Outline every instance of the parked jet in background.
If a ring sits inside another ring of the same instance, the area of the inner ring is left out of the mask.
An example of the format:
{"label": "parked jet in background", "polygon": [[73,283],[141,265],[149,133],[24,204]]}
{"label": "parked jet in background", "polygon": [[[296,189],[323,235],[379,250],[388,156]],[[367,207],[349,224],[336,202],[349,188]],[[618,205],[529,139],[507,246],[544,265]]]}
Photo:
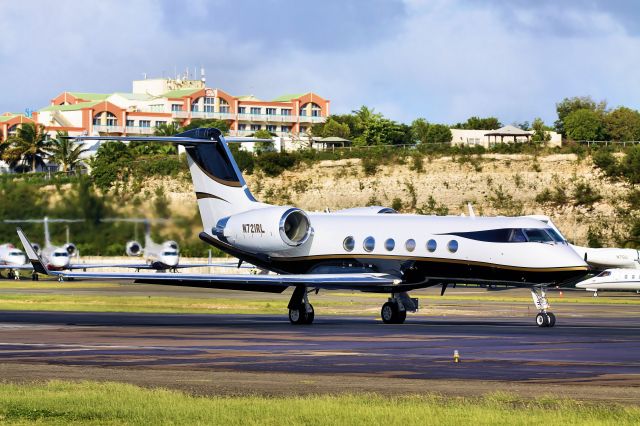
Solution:
{"label": "parked jet in background", "polygon": [[[417,310],[417,300],[409,297],[408,291],[428,287],[462,283],[485,283],[513,285],[530,289],[537,309],[536,324],[542,328],[555,325],[555,316],[549,311],[545,290],[549,285],[560,285],[584,276],[588,266],[548,225],[530,218],[431,216],[379,213],[375,211],[362,211],[355,214],[305,212],[299,208],[261,203],[254,198],[246,184],[221,132],[212,128],[199,128],[169,137],[77,137],[85,139],[168,142],[184,145],[203,226],[200,238],[220,250],[278,275],[247,275],[56,272],[49,270],[32,248],[24,232],[17,231],[35,270],[61,278],[131,280],[137,282],[280,293],[290,287],[295,287],[289,303],[289,320],[294,324],[311,324],[315,315],[307,294],[320,290],[354,290],[391,294],[380,310],[383,323],[403,323],[407,312]],[[236,142],[246,140],[241,138],[229,138]]]}
{"label": "parked jet in background", "polygon": [[[74,265],[71,264],[71,258],[78,255],[78,251],[76,246],[68,241],[65,245],[57,246],[51,244],[49,228],[49,223],[69,223],[82,222],[85,220],[77,219],[53,219],[45,217],[42,219],[31,219],[9,220],[4,220],[5,223],[43,223],[44,227],[44,245],[41,249],[37,244],[33,245],[34,250],[39,253],[49,269],[54,270],[72,269]],[[34,270],[32,277],[35,280],[39,279]]]}
{"label": "parked jet in background", "polygon": [[175,272],[179,269],[205,267],[231,267],[235,266],[240,267],[237,262],[223,263],[214,263],[188,264],[180,263],[179,246],[177,242],[170,240],[159,243],[154,242],[151,236],[151,223],[166,223],[169,221],[165,219],[129,218],[111,218],[102,220],[105,222],[123,222],[140,223],[144,224],[145,228],[144,246],[139,242],[135,240],[128,241],[125,246],[125,253],[131,257],[142,256],[146,263],[130,264],[129,263],[108,265],[110,267],[116,267],[131,268],[140,270],[147,269],[162,271],[170,270]]}
{"label": "parked jet in background", "polygon": [[598,275],[589,279],[583,281],[576,284],[576,288],[582,288],[588,291],[593,291],[595,296],[597,296],[599,290],[626,291],[631,291],[640,292],[640,269],[607,269]]}
{"label": "parked jet in background", "polygon": [[24,253],[11,244],[2,244],[0,247],[0,277],[3,270],[8,270],[8,279],[19,279],[19,270],[32,270],[31,264],[27,263],[27,259]]}

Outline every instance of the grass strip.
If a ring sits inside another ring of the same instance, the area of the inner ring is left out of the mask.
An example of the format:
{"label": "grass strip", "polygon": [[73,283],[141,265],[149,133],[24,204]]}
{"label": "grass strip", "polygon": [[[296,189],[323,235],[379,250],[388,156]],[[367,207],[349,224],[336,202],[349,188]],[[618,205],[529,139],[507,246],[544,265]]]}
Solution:
{"label": "grass strip", "polygon": [[550,420],[555,425],[573,424],[590,425],[637,425],[640,421],[640,408],[611,404],[588,404],[573,400],[544,397],[536,399],[523,399],[502,393],[497,393],[478,398],[446,397],[435,395],[385,397],[373,394],[304,396],[298,397],[270,397],[256,396],[208,397],[192,396],[178,391],[162,389],[148,389],[129,384],[113,383],[52,381],[47,383],[22,385],[12,384],[0,384],[0,421],[4,424],[30,424],[63,425],[74,424],[97,425],[128,424],[135,425],[168,424],[280,425],[373,424],[396,425],[417,424],[455,425],[466,424],[482,425],[487,424],[532,425],[548,424]]}
{"label": "grass strip", "polygon": [[[162,296],[128,296],[53,294],[0,294],[0,310],[64,311],[89,312],[118,312],[167,313],[198,313],[209,314],[216,313],[239,314],[281,314],[287,310],[288,298],[284,297],[279,301],[261,299],[207,298],[166,297]],[[326,301],[328,302],[314,302],[314,306],[319,312],[326,313],[350,311],[360,307],[359,303],[346,301],[342,302]]]}

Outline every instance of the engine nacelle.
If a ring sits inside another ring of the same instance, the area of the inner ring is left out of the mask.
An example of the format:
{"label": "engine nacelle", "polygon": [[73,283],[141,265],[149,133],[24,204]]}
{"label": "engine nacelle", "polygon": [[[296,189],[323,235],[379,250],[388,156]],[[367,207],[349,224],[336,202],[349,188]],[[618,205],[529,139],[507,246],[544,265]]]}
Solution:
{"label": "engine nacelle", "polygon": [[126,243],[126,254],[129,256],[137,256],[141,255],[143,250],[142,246],[139,242],[135,241],[130,241]]}
{"label": "engine nacelle", "polygon": [[32,243],[32,246],[36,254],[40,255],[41,253],[41,249],[40,245],[36,243]]}
{"label": "engine nacelle", "polygon": [[163,249],[165,250],[169,250],[178,251],[179,247],[177,242],[169,240],[162,243]]}
{"label": "engine nacelle", "polygon": [[398,212],[393,209],[388,207],[378,206],[370,206],[366,207],[359,207],[340,210],[334,213],[353,215],[365,215],[388,214],[394,214]]}
{"label": "engine nacelle", "polygon": [[63,247],[67,252],[69,255],[70,256],[74,256],[77,252],[77,247],[72,243],[68,243],[63,246]]}
{"label": "engine nacelle", "polygon": [[219,220],[216,226],[212,231],[218,238],[239,248],[251,251],[259,251],[268,252],[285,250],[301,246],[309,240],[313,232],[309,218],[305,212],[301,209],[283,206],[284,207],[271,207],[253,210],[230,216]]}

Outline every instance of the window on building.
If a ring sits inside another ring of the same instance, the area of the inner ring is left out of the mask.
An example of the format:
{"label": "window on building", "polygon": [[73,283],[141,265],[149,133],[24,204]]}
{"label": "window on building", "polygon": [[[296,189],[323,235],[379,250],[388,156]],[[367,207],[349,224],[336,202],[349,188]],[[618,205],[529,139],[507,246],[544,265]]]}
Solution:
{"label": "window on building", "polygon": [[151,121],[149,120],[140,120],[139,123],[139,127],[150,127],[151,123]]}
{"label": "window on building", "polygon": [[246,114],[246,107],[239,107],[238,109],[238,113],[241,114]]}
{"label": "window on building", "polygon": [[292,111],[291,109],[281,109],[281,115],[290,116]]}
{"label": "window on building", "polygon": [[183,109],[183,105],[181,104],[172,104],[171,107],[171,111],[174,112],[182,111]]}
{"label": "window on building", "polygon": [[277,130],[277,126],[275,125],[267,125],[266,127],[267,131],[272,132],[276,132]]}
{"label": "window on building", "polygon": [[93,125],[100,126],[102,125],[107,126],[117,126],[118,122],[115,115],[107,111],[102,111],[104,112],[97,113],[94,117],[92,121]]}
{"label": "window on building", "polygon": [[251,107],[250,112],[251,114],[256,115],[260,115],[261,113],[261,108],[259,107]]}
{"label": "window on building", "polygon": [[210,113],[214,112],[215,97],[205,97],[204,100],[204,112],[206,113]]}
{"label": "window on building", "polygon": [[250,129],[252,131],[262,130],[261,129],[261,125],[259,124],[251,124]]}
{"label": "window on building", "polygon": [[290,133],[291,131],[291,126],[281,126],[281,132],[286,133]]}
{"label": "window on building", "polygon": [[266,108],[266,115],[276,115],[276,108]]}
{"label": "window on building", "polygon": [[155,125],[157,126],[155,127],[163,126],[161,125],[166,125],[167,123],[167,121],[156,121]]}
{"label": "window on building", "polygon": [[229,113],[230,109],[230,107],[227,101],[221,98],[219,100],[219,109],[220,113]]}
{"label": "window on building", "polygon": [[193,112],[197,112],[199,111],[199,107],[198,103],[192,103],[191,106],[191,111]]}
{"label": "window on building", "polygon": [[126,121],[126,126],[129,127],[134,127],[135,123],[134,125],[134,120],[128,119]]}
{"label": "window on building", "polygon": [[245,131],[246,129],[246,124],[238,124],[238,130],[241,131]]}
{"label": "window on building", "polygon": [[307,112],[306,107],[302,107],[301,109],[300,107],[299,115],[302,116],[307,116]]}

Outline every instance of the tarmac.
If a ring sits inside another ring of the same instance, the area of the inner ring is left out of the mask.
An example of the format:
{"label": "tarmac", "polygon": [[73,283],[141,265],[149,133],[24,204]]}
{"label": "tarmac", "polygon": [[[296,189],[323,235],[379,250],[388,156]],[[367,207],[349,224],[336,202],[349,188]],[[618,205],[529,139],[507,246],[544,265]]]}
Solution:
{"label": "tarmac", "polygon": [[[640,318],[638,305],[565,305],[561,311],[571,311],[573,315],[559,315],[555,328],[537,328],[532,317],[514,316],[417,317],[409,315],[404,325],[385,325],[375,317],[317,316],[313,326],[292,326],[284,315],[224,315],[97,313],[0,311],[0,375],[4,380],[21,381],[60,379],[117,380],[152,386],[175,387],[197,393],[215,394],[258,393],[269,394],[323,392],[357,392],[410,393],[431,391],[459,395],[477,394],[501,389],[534,396],[548,393],[585,399],[613,399],[634,404],[640,399]],[[460,363],[453,363],[454,349],[460,354]],[[490,315],[491,303],[485,303],[485,307]]]}

